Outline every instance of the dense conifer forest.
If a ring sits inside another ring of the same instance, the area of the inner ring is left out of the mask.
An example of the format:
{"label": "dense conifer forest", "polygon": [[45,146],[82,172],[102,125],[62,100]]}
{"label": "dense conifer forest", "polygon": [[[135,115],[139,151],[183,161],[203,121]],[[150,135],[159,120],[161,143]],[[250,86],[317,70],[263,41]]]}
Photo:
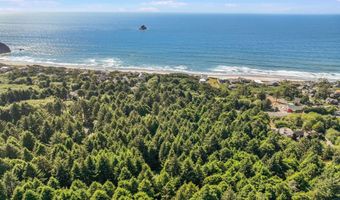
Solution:
{"label": "dense conifer forest", "polygon": [[[28,68],[11,68],[0,74],[0,199],[25,200],[111,200],[146,200],[151,199],[180,200],[285,199],[340,199],[340,119],[333,114],[339,108],[335,106],[308,107],[303,113],[295,113],[280,118],[269,116],[268,112],[273,110],[271,103],[266,97],[272,96],[289,100],[298,97],[306,101],[310,101],[292,82],[284,82],[271,86],[251,82],[234,84],[232,90],[229,83],[199,83],[199,78],[183,74],[160,75],[82,70],[32,66]],[[325,80],[315,84],[316,99],[324,100],[337,87]],[[277,133],[276,128],[285,127],[312,133],[305,137],[293,138]]]}

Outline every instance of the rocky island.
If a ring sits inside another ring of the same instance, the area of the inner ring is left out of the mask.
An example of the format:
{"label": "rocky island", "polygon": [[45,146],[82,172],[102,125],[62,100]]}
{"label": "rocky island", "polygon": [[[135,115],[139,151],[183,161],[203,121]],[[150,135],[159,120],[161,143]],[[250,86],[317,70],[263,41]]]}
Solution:
{"label": "rocky island", "polygon": [[9,53],[11,52],[10,48],[5,44],[0,42],[0,54]]}
{"label": "rocky island", "polygon": [[138,29],[141,31],[146,31],[147,29],[148,28],[144,25],[143,25]]}

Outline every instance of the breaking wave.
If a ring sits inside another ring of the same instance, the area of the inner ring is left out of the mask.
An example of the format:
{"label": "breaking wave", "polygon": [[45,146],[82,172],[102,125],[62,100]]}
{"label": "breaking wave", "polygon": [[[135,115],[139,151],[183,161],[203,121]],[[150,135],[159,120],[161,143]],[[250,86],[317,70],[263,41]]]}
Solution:
{"label": "breaking wave", "polygon": [[252,76],[275,77],[280,77],[284,78],[284,77],[297,79],[298,80],[313,80],[323,78],[330,80],[340,80],[340,73],[334,73],[312,72],[299,71],[281,70],[275,70],[259,69],[247,67],[229,66],[219,66],[211,70],[212,72],[217,73],[223,75],[247,76]]}
{"label": "breaking wave", "polygon": [[96,58],[84,59],[83,61],[74,63],[72,62],[59,62],[55,59],[38,59],[28,56],[0,56],[0,62],[6,62],[20,64],[34,64],[48,66],[72,67],[79,68],[87,68],[101,70],[113,70],[118,69],[116,70],[129,69],[138,69],[158,71],[182,72],[189,72],[189,68],[187,66],[183,65],[167,66],[169,65],[160,66],[162,65],[151,65],[147,64],[141,65],[130,65],[125,63],[121,60],[117,58],[112,58],[94,59]]}
{"label": "breaking wave", "polygon": [[50,66],[70,67],[79,68],[85,68],[101,70],[148,70],[157,72],[173,72],[197,74],[203,74],[223,76],[248,76],[271,77],[276,77],[280,79],[310,80],[314,80],[318,79],[323,78],[334,81],[340,80],[340,73],[334,72],[335,73],[312,72],[300,71],[278,70],[256,69],[256,68],[233,66],[220,66],[200,71],[190,69],[188,66],[182,65],[173,66],[163,65],[151,65],[147,64],[139,65],[130,65],[125,63],[121,60],[117,58],[95,58],[85,59],[80,62],[74,63],[59,62],[58,60],[54,59],[38,59],[28,56],[18,56],[7,55],[3,56],[0,56],[0,62],[11,62],[21,64],[34,64]]}

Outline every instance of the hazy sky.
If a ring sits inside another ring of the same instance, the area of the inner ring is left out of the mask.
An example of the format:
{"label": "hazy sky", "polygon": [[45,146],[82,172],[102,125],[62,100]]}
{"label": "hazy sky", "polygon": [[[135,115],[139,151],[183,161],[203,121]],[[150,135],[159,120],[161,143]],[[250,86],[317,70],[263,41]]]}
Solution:
{"label": "hazy sky", "polygon": [[315,14],[340,14],[340,0],[0,0],[0,13],[6,11],[6,12],[41,11],[68,11],[91,12],[174,12],[197,13],[272,13]]}

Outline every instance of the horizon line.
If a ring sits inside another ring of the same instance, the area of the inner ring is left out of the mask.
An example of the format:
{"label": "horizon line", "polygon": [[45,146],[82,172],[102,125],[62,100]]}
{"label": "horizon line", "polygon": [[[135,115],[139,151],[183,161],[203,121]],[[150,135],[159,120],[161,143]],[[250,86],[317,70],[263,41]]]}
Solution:
{"label": "horizon line", "polygon": [[256,12],[252,13],[240,12],[239,13],[235,12],[236,13],[228,12],[150,12],[120,11],[1,11],[0,15],[3,14],[17,14],[34,13],[38,13],[36,14],[43,13],[79,13],[84,14],[82,13],[95,14],[99,14],[101,13],[106,14],[104,13],[111,14],[194,14],[192,15],[199,14],[206,14],[227,15],[340,15],[340,11],[339,13],[270,13]]}

